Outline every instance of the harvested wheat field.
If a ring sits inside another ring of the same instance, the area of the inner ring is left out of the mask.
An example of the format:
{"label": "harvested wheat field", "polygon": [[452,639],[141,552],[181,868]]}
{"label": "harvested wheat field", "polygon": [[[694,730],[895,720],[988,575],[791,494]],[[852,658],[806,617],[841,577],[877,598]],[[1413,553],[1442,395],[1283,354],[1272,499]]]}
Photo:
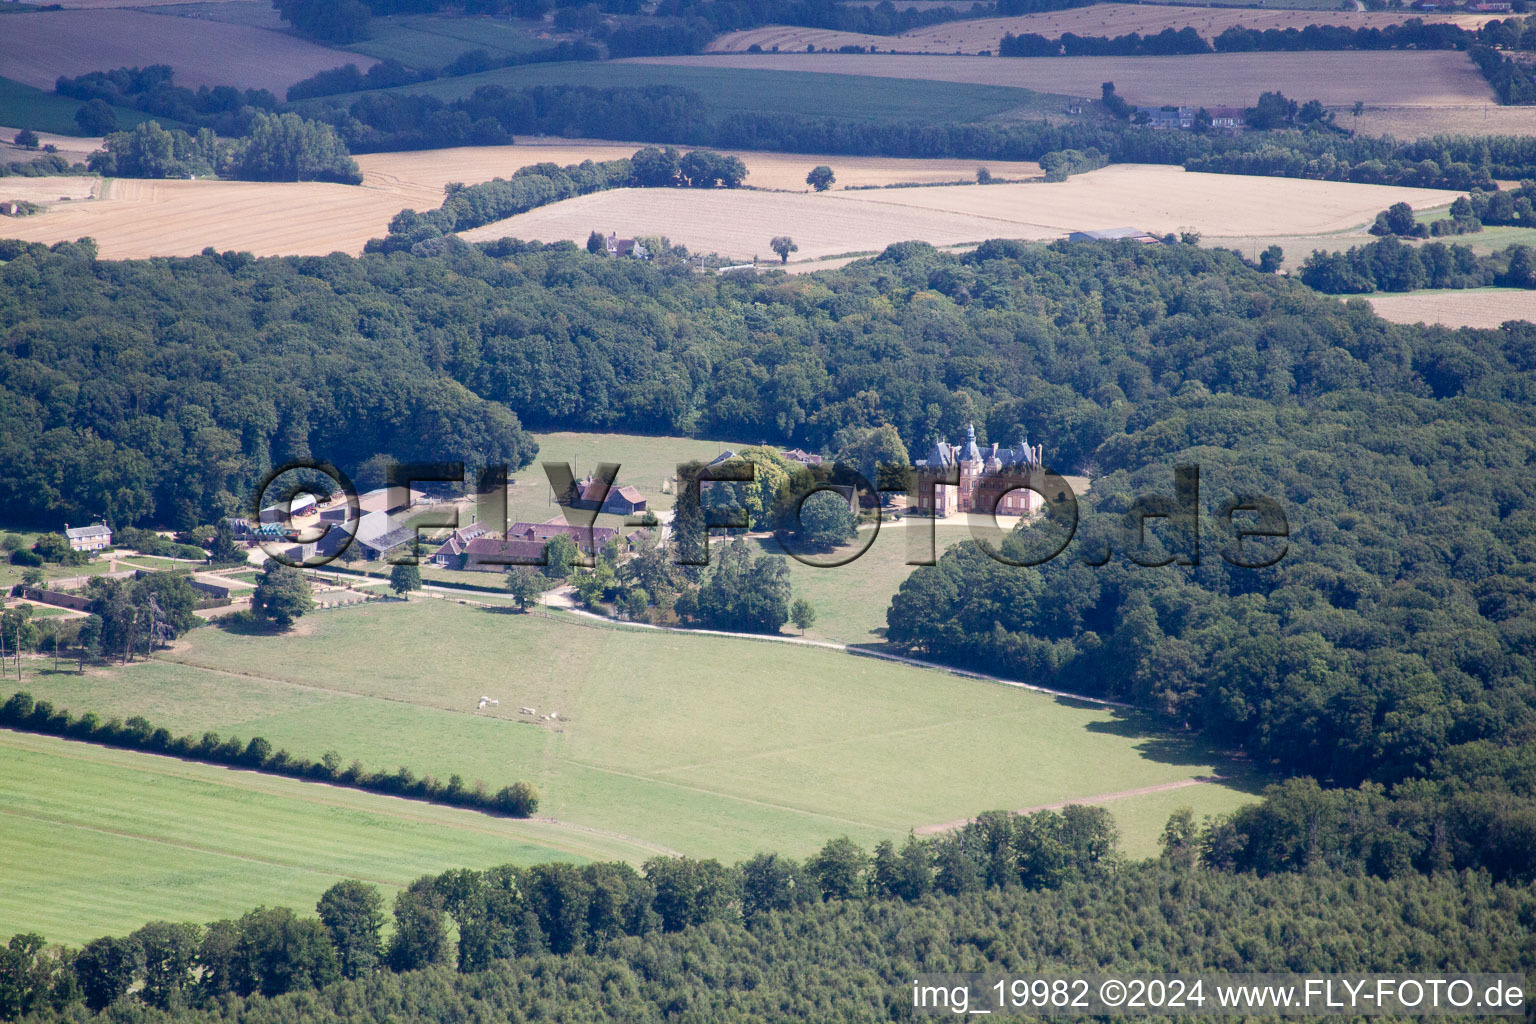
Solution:
{"label": "harvested wheat field", "polygon": [[[939,244],[951,244],[995,237],[1050,238],[1060,233],[1044,225],[1029,226],[1000,218],[896,207],[859,199],[842,200],[831,193],[821,195],[725,190],[701,192],[679,189],[619,189],[571,199],[462,233],[467,240],[482,241],[510,237],[551,242],[566,239],[583,243],[593,229],[628,236],[663,236],[696,252],[714,252],[735,260],[777,260],[767,244],[774,235],[790,235],[799,247],[795,260],[811,260],[854,252],[877,250],[897,241],[920,239]],[[853,197],[876,193],[842,193]]]}
{"label": "harvested wheat field", "polygon": [[[1345,230],[1369,222],[1376,212],[1399,201],[1418,209],[1444,205],[1460,193],[1437,190],[1270,177],[1191,173],[1170,165],[1116,164],[1057,183],[904,189],[868,194],[882,206],[1000,217],[1017,223],[1048,226],[1061,231],[1131,225],[1161,234],[1191,227],[1211,235],[1319,234]],[[838,201],[850,201],[859,193],[831,193]]]}
{"label": "harvested wheat field", "polygon": [[119,259],[193,255],[209,245],[219,250],[244,250],[259,255],[322,255],[335,251],[358,253],[368,238],[384,234],[389,218],[401,209],[397,196],[361,187],[321,183],[283,183],[212,181],[112,179],[103,184],[104,199],[57,204],[44,213],[0,224],[0,236],[49,243],[89,236],[97,241],[102,258]]}
{"label": "harvested wheat field", "polygon": [[[441,204],[443,186],[449,182],[471,184],[509,175],[521,167],[548,161],[565,166],[588,160],[601,161],[627,157],[646,144],[574,139],[543,139],[526,144],[361,155],[356,158],[368,187],[395,191],[402,205],[422,209]],[[749,171],[746,184],[754,188],[808,192],[805,176],[817,164],[831,165],[837,176],[835,188],[915,183],[928,184],[974,179],[977,168],[985,165],[995,177],[1014,179],[1040,176],[1039,165],[1033,162],[809,155],[726,150],[742,159]]]}
{"label": "harvested wheat field", "polygon": [[1368,104],[1402,106],[1476,105],[1491,101],[1489,86],[1464,53],[1453,51],[1327,52],[1220,54],[1166,57],[999,58],[925,55],[803,54],[706,55],[632,58],[638,62],[696,66],[813,72],[973,83],[1097,97],[1103,82],[1114,81],[1120,95],[1133,102],[1220,105],[1253,105],[1261,92],[1276,89],[1296,99],[1317,99],[1327,105],[1344,106],[1359,100]]}
{"label": "harvested wheat field", "polygon": [[[357,159],[365,175],[362,187],[331,184],[74,178],[0,178],[0,199],[54,200],[65,194],[84,200],[96,186],[96,200],[54,204],[44,213],[0,224],[0,236],[50,243],[87,236],[95,238],[105,259],[194,254],[206,246],[250,251],[258,255],[357,253],[368,239],[385,234],[389,220],[404,207],[425,210],[440,206],[446,181],[472,183],[511,174],[520,167],[548,161],[564,164],[629,156],[641,144],[550,139],[538,144],[363,155]],[[750,171],[748,181],[760,186],[807,192],[804,176],[817,163],[830,163],[842,185],[948,181],[973,178],[978,161],[826,157],[740,152]],[[997,177],[1026,178],[1039,175],[1038,165],[1026,162],[991,162],[986,165]],[[994,232],[968,233],[956,240],[978,240]]]}
{"label": "harvested wheat field", "polygon": [[1417,323],[1438,324],[1450,327],[1469,327],[1495,329],[1510,320],[1536,321],[1536,291],[1517,289],[1477,289],[1479,290],[1425,292],[1396,295],[1371,295],[1368,300],[1378,314],[1387,320],[1408,324]]}
{"label": "harvested wheat field", "polygon": [[[84,162],[92,152],[102,148],[103,139],[99,137],[78,137],[58,135],[46,132],[35,131],[40,146],[53,145],[59,155],[73,162]],[[32,150],[16,146],[11,142],[19,129],[0,125],[0,159],[5,162],[31,160],[43,155],[40,149]]]}
{"label": "harvested wheat field", "polygon": [[1536,135],[1536,106],[1502,106],[1491,102],[1452,106],[1368,106],[1357,121],[1344,110],[1339,115],[1339,123],[1367,135],[1388,135],[1408,139],[1443,134]]}
{"label": "harvested wheat field", "polygon": [[6,39],[0,47],[0,76],[50,91],[59,77],[127,66],[172,65],[176,84],[189,87],[232,85],[242,88],[267,88],[282,99],[288,86],[321,71],[352,63],[365,70],[377,61],[345,51],[331,49],[277,31],[139,11],[107,9],[5,14]]}
{"label": "harvested wheat field", "polygon": [[20,200],[36,203],[72,202],[92,198],[103,181],[98,176],[47,176],[41,177],[7,176],[0,179],[0,203],[13,200]]}
{"label": "harvested wheat field", "polygon": [[1471,29],[1498,15],[1409,11],[1324,11],[1243,9],[1161,5],[1106,3],[1066,10],[1009,17],[973,19],[922,27],[894,37],[790,26],[769,26],[721,35],[708,45],[707,52],[744,52],[754,44],[767,51],[776,46],[782,51],[801,51],[813,44],[818,50],[853,45],[905,52],[947,54],[996,50],[1004,34],[1037,33],[1053,39],[1069,31],[1084,36],[1117,36],[1130,33],[1153,34],[1168,28],[1192,27],[1209,40],[1234,25],[1258,30],[1300,28],[1313,24],[1344,25],[1355,28],[1388,26],[1415,16],[1429,22],[1451,22]]}
{"label": "harvested wheat field", "polygon": [[584,241],[592,229],[632,236],[662,235],[697,252],[715,252],[734,260],[768,256],[768,239],[787,233],[798,245],[797,262],[879,249],[893,242],[914,238],[946,246],[996,237],[1042,240],[1060,237],[1072,230],[1132,225],[1161,234],[1188,228],[1215,235],[1340,231],[1367,221],[1379,210],[1400,200],[1418,208],[1444,205],[1451,194],[1442,191],[1262,177],[1197,174],[1166,166],[1117,165],[1057,183],[910,188],[803,195],[725,191],[615,190],[558,203],[464,233],[465,238],[478,241],[507,237],[546,241]]}

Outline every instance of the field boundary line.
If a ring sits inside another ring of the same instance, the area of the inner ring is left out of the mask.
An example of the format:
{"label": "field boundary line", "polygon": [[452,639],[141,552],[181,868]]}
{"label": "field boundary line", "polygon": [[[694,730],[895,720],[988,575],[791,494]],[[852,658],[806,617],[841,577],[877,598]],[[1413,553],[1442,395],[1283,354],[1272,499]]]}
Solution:
{"label": "field boundary line", "polygon": [[[359,811],[405,822],[528,842],[587,857],[591,852],[561,844],[560,836],[549,842],[536,835],[523,835],[474,820],[460,823],[421,814],[422,808],[436,808],[450,813],[459,812],[508,823],[531,822],[544,826],[616,840],[637,848],[664,853],[674,852],[660,843],[548,816],[516,818],[491,815],[476,808],[433,803],[396,795],[342,786],[322,780],[276,775],[241,767],[185,759],[177,756],[95,743],[90,741],[0,727],[0,737],[36,737],[103,751],[156,759],[152,773],[172,778],[345,811]],[[51,751],[21,744],[29,752],[97,765],[112,765],[109,760],[87,756],[69,749]],[[337,798],[334,794],[355,794],[388,802],[386,806],[371,808]],[[232,773],[237,779],[209,778],[183,768],[190,765],[202,765],[219,772]],[[313,787],[290,793],[281,788],[285,781],[300,787]]]}
{"label": "field boundary line", "polygon": [[[1224,781],[1226,777],[1218,774],[1193,777],[1176,781],[1069,799],[1018,809],[1014,814],[1030,814],[1042,811],[1051,811],[1074,805],[1096,805],[1135,797]],[[978,819],[966,818],[915,828],[915,834],[928,835],[958,829]]]}
{"label": "field boundary line", "polygon": [[1000,684],[1060,698],[1096,705],[1136,711],[1136,706],[1130,703],[1076,694],[977,671],[933,662],[918,658],[828,641],[809,640],[805,638],[656,625],[648,623],[627,622],[573,607],[558,609],[571,615],[616,627],[664,632],[725,637],[816,648],[943,672],[961,677]]}

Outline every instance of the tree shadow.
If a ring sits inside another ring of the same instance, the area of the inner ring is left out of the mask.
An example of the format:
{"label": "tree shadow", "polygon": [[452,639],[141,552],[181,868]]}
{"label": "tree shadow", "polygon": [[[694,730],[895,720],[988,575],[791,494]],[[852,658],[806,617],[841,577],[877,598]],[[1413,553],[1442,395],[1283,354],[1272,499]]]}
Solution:
{"label": "tree shadow", "polygon": [[480,611],[495,615],[526,615],[530,613],[531,609],[521,609],[513,605],[510,604],[506,605],[482,605],[478,606]]}
{"label": "tree shadow", "polygon": [[277,636],[288,632],[291,627],[280,626],[275,623],[246,614],[235,613],[211,620],[210,624],[225,632],[242,636]]}
{"label": "tree shadow", "polygon": [[[1138,754],[1149,761],[1192,768],[1209,766],[1227,787],[1256,795],[1274,780],[1244,755],[1224,749],[1198,733],[1179,731],[1169,723],[1148,711],[1137,709],[1110,708],[1111,718],[1087,723],[1085,731],[1122,737],[1132,741]],[[1060,696],[1057,703],[1083,706],[1086,702]]]}

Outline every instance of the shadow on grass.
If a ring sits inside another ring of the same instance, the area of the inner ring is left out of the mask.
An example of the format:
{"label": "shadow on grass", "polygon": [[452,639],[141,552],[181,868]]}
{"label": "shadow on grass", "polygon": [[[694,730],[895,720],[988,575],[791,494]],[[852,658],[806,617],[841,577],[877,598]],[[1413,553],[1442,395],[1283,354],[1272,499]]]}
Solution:
{"label": "shadow on grass", "polygon": [[278,625],[245,612],[227,615],[211,620],[210,624],[222,631],[241,636],[277,636],[287,632],[292,628]]}
{"label": "shadow on grass", "polygon": [[478,606],[480,611],[495,615],[528,615],[533,609],[524,609],[512,604],[498,605],[491,605],[487,604]]}
{"label": "shadow on grass", "polygon": [[[1220,777],[1223,785],[1242,792],[1257,795],[1274,780],[1245,757],[1223,749],[1199,734],[1182,732],[1169,722],[1145,710],[1114,707],[1091,703],[1092,697],[1032,693],[1048,696],[1059,705],[1078,708],[1088,707],[1108,714],[1110,718],[1086,723],[1085,731],[1115,735],[1132,741],[1138,754],[1149,761],[1188,768],[1209,768]],[[890,643],[847,644],[848,651],[878,656],[889,655],[912,658],[910,652]],[[929,661],[923,666],[938,671],[952,671],[962,676],[969,672],[982,670]]]}
{"label": "shadow on grass", "polygon": [[[1210,766],[1229,788],[1256,795],[1274,780],[1268,777],[1247,758],[1224,751],[1199,734],[1178,732],[1167,722],[1144,710],[1112,709],[1112,719],[1091,722],[1086,725],[1087,731],[1119,736],[1133,741],[1139,754],[1148,760],[1176,766]],[[1061,703],[1070,703],[1069,699],[1060,698]]]}

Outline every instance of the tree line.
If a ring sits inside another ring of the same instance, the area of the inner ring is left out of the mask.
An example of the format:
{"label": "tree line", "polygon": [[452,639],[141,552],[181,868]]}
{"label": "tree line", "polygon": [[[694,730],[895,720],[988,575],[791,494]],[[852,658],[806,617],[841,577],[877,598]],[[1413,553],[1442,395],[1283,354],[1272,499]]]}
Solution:
{"label": "tree line", "polygon": [[549,963],[549,958],[600,956],[628,940],[724,927],[772,932],[781,917],[824,904],[859,904],[961,897],[990,890],[1055,889],[1078,879],[1101,878],[1114,856],[1115,827],[1103,808],[1075,806],[1027,815],[990,812],[957,830],[929,840],[910,836],[900,849],[887,839],[872,854],[846,838],[835,839],[804,861],[768,852],[728,867],[715,861],[658,855],[637,870],[625,863],[503,865],[486,870],[456,869],[420,877],[393,899],[393,932],[384,938],[384,898],[376,886],[353,880],[337,882],[318,899],[317,918],[303,918],[286,908],[258,908],[238,918],[206,925],[152,922],[127,937],[100,937],[75,950],[49,950],[36,934],[16,934],[0,957],[0,1020],[64,1012],[77,1003],[92,1012],[155,1009],[182,1017],[195,1009],[215,1013],[230,999],[320,990],[339,981],[437,968],[475,975],[508,961]]}
{"label": "tree line", "polygon": [[[718,34],[767,25],[781,24],[889,36],[926,26],[959,20],[1072,8],[1094,0],[1005,0],[926,8],[897,7],[888,1],[866,7],[832,0],[666,0],[647,12],[634,0],[601,0],[596,10],[623,18],[618,28],[599,35],[607,41],[612,57],[697,52]],[[370,37],[372,16],[435,11],[451,6],[444,0],[273,0],[281,17],[301,33],[318,40],[346,44]],[[558,24],[559,15],[578,5],[550,0],[471,0],[450,5],[473,15],[505,15],[538,20],[554,10]]]}
{"label": "tree line", "polygon": [[[392,772],[368,770],[356,759],[345,766],[340,755],[330,750],[314,762],[274,747],[264,738],[256,735],[246,742],[209,731],[200,736],[178,736],[140,716],[103,719],[92,711],[75,716],[47,701],[35,701],[29,693],[17,691],[0,708],[0,725],[14,730],[56,736],[296,778],[320,781],[355,789],[526,818],[537,812],[539,796],[535,786],[521,780],[492,791],[482,779],[468,785],[457,773],[444,782],[430,775],[419,777],[405,765]],[[177,578],[163,574],[148,574],[144,579]],[[110,628],[111,614],[100,617]],[[113,650],[112,644],[104,641],[103,648]]]}
{"label": "tree line", "polygon": [[[724,1022],[904,1018],[910,1011],[910,978],[925,972],[1044,973],[1110,969],[1166,973],[1208,970],[1333,973],[1421,970],[1425,963],[1453,963],[1465,971],[1528,971],[1532,892],[1468,872],[1379,880],[1326,869],[1269,875],[1200,870],[1167,857],[1118,871],[1093,870],[1044,889],[1017,884],[914,899],[872,895],[851,899],[823,896],[822,877],[838,885],[848,850],[831,844],[804,862],[767,854],[737,866],[727,914],[702,901],[731,870],[696,861],[648,862],[641,873],[620,864],[507,866],[426,876],[395,897],[396,934],[420,937],[419,945],[379,937],[387,903],[373,885],[341,882],[320,896],[314,918],[271,907],[205,926],[154,922],[125,937],[97,939],[78,952],[47,945],[37,934],[18,934],[0,954],[0,1019],[86,1019],[94,1003],[135,1024],[273,1024],[318,1014],[345,1024],[389,1018],[405,1022],[475,1019],[657,1022],[680,1017]],[[744,918],[748,892],[787,893],[784,904]],[[672,930],[657,926],[658,903],[704,922]],[[489,958],[467,975],[455,971],[460,956],[488,947]],[[899,892],[909,843],[886,870]],[[456,949],[436,929],[462,916]],[[431,967],[392,971],[423,953],[438,958]],[[677,892],[682,882],[698,887],[699,901]],[[570,939],[571,953],[552,951]]]}
{"label": "tree line", "polygon": [[628,87],[542,86],[515,90],[484,84],[470,96],[450,101],[419,94],[369,93],[343,105],[338,101],[314,101],[306,113],[333,124],[352,153],[508,142],[513,135],[540,134],[598,138],[631,137],[661,144],[833,154],[1033,160],[1053,151],[1097,149],[1113,162],[1177,164],[1191,170],[1462,189],[1491,186],[1495,178],[1536,177],[1536,141],[1524,136],[1441,136],[1409,142],[1330,131],[1247,132],[1233,137],[1147,130],[1133,124],[1103,119],[1059,123],[913,123],[772,114],[715,114],[701,92],[669,86]]}
{"label": "tree line", "polygon": [[1536,262],[1531,247],[1516,244],[1480,257],[1469,246],[1432,242],[1417,247],[1404,244],[1393,234],[1384,238],[1340,252],[1314,251],[1300,267],[1300,279],[1310,287],[1333,294],[1361,294],[1379,291],[1402,292],[1426,288],[1460,289],[1496,286],[1527,289],[1536,288]]}
{"label": "tree line", "polygon": [[1425,23],[1421,18],[1411,18],[1401,23],[1379,27],[1311,24],[1301,29],[1293,27],[1257,30],[1234,24],[1209,40],[1192,27],[1169,29],[1147,36],[1134,32],[1111,38],[1064,33],[1054,40],[1036,33],[1005,34],[997,50],[1001,57],[1140,56],[1189,55],[1211,53],[1359,50],[1465,50],[1475,46],[1523,49],[1536,42],[1536,35],[1523,18],[1492,20],[1471,30],[1449,23]]}
{"label": "tree line", "polygon": [[166,129],[150,119],[130,131],[107,134],[102,149],[90,154],[89,169],[106,176],[152,178],[213,176],[262,181],[324,181],[360,185],[363,175],[331,125],[289,113],[267,115],[244,108],[250,114],[242,137],[232,140],[219,139],[210,128],[201,128],[194,134],[177,129]]}
{"label": "tree line", "polygon": [[34,177],[72,175],[83,173],[86,169],[83,164],[72,164],[65,158],[55,153],[46,153],[28,160],[13,160],[0,163],[0,178],[11,176]]}
{"label": "tree line", "polygon": [[287,101],[294,102],[323,96],[389,88],[479,73],[497,68],[542,63],[600,60],[605,52],[591,43],[580,41],[563,41],[552,46],[526,52],[500,55],[494,58],[484,49],[468,49],[440,68],[427,67],[408,68],[395,59],[380,61],[363,73],[352,63],[315,74],[288,87],[285,94]]}
{"label": "tree line", "polygon": [[112,106],[134,109],[194,128],[208,128],[220,135],[233,137],[246,134],[252,117],[258,112],[270,114],[277,110],[280,101],[269,90],[239,89],[231,86],[203,87],[195,90],[175,85],[173,68],[164,64],[145,67],[122,67],[107,71],[96,71],[73,77],[59,76],[55,85],[56,94],[87,102],[99,100]]}
{"label": "tree line", "polygon": [[1377,214],[1369,231],[1372,235],[1421,238],[1478,233],[1485,225],[1536,227],[1536,182],[1526,180],[1515,188],[1494,190],[1473,189],[1467,196],[1460,196],[1450,205],[1448,216],[1421,224],[1411,207],[1404,203],[1398,203]]}
{"label": "tree line", "polygon": [[425,213],[404,209],[391,220],[387,237],[368,241],[367,252],[387,252],[410,249],[449,234],[492,223],[567,198],[619,187],[738,187],[749,173],[741,159],[700,149],[683,154],[672,148],[644,147],[628,158],[603,162],[585,161],[580,164],[561,167],[548,162],[522,167],[508,179],[498,178],[472,185],[448,183],[443,205]]}

